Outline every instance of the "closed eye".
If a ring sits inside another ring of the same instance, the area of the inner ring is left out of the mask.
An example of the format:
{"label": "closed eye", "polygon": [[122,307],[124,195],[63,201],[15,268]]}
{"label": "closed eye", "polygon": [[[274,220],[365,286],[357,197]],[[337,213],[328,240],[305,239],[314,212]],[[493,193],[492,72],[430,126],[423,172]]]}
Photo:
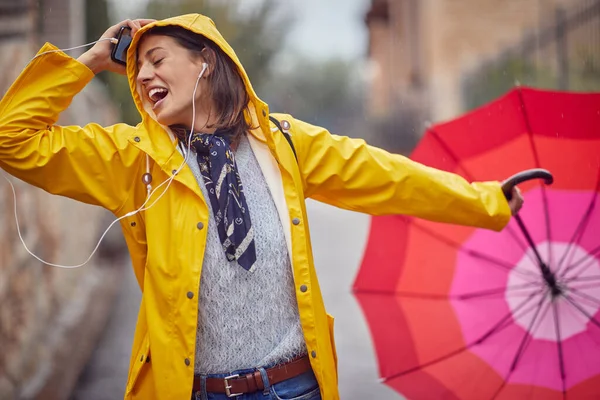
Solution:
{"label": "closed eye", "polygon": [[155,66],[161,63],[164,59],[165,58],[160,58],[162,59],[159,59],[153,62],[152,65]]}

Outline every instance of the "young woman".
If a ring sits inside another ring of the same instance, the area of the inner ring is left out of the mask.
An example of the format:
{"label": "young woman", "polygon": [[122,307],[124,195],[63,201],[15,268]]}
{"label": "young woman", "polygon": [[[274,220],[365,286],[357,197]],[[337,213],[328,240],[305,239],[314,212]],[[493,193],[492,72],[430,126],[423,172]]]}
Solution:
{"label": "young woman", "polygon": [[[269,107],[257,97],[240,62],[209,18],[201,15],[186,15],[161,21],[139,20],[120,23],[107,30],[103,38],[116,37],[120,25],[128,24],[135,34],[127,57],[127,69],[110,61],[111,43],[102,40],[76,60],[58,51],[37,56],[25,69],[0,102],[0,166],[13,175],[50,192],[104,207],[119,217],[143,296],[138,317],[125,399],[222,399],[241,394],[239,399],[338,399],[336,354],[333,336],[333,319],[325,310],[312,257],[305,202],[308,197],[347,209],[370,214],[408,214],[431,220],[501,230],[522,204],[518,190],[508,204],[497,182],[469,183],[457,175],[433,169],[366,144],[363,140],[339,136],[286,115],[274,115],[290,133],[293,147],[270,119]],[[102,69],[125,73],[143,121],[136,126],[57,126],[59,114],[68,107],[73,97]],[[39,53],[57,49],[47,43]]]}

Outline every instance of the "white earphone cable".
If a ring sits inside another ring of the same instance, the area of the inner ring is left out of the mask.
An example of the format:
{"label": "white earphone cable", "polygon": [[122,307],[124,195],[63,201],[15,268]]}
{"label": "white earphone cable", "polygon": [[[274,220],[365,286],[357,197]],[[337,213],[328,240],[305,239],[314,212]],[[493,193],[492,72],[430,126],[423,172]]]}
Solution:
{"label": "white earphone cable", "polygon": [[51,53],[58,52],[64,52],[73,50],[90,46],[102,41],[111,41],[111,43],[116,44],[117,40],[116,38],[101,38],[97,40],[86,44],[73,47],[64,49],[59,49],[46,51],[38,54],[33,57],[29,62],[29,63],[39,56]]}
{"label": "white earphone cable", "polygon": [[[152,207],[162,198],[169,188],[175,177],[187,163],[191,147],[191,139],[194,128],[196,114],[195,99],[198,85],[207,68],[207,64],[203,64],[203,68],[198,76],[192,96],[192,112],[193,114],[190,134],[187,141],[187,150],[185,153],[183,162],[174,173],[174,174],[164,181],[148,194],[143,204],[136,210],[128,213],[116,219],[109,225],[101,236],[98,242],[89,256],[84,262],[76,265],[63,265],[51,263],[44,260],[33,253],[28,247],[23,238],[19,224],[17,206],[17,197],[15,188],[13,184],[3,171],[0,170],[4,178],[9,184],[13,193],[14,209],[14,213],[18,236],[26,251],[33,257],[44,264],[53,267],[68,269],[72,269],[81,267],[87,264],[97,251],[102,241],[113,226],[122,219],[130,217],[142,211],[148,210]],[[41,53],[35,56],[30,62],[37,57],[48,53],[71,50],[92,45],[100,41],[109,40],[114,44],[116,39],[112,38],[102,38],[98,40],[87,44],[66,49],[53,50]],[[168,186],[163,191],[147,208],[146,205],[151,198],[153,194],[165,184]]]}
{"label": "white earphone cable", "polygon": [[[193,114],[191,126],[191,132],[187,139],[187,150],[184,155],[184,159],[182,163],[176,170],[174,174],[168,179],[162,183],[149,195],[147,200],[137,212],[146,210],[150,208],[155,205],[166,192],[171,184],[175,177],[187,163],[191,148],[191,142],[192,134],[194,129],[196,113],[195,104],[196,93],[198,85],[201,79],[205,72],[206,68],[207,68],[205,63],[201,72],[198,76],[193,93],[192,98],[192,114]],[[146,203],[153,193],[159,188],[166,183],[168,182],[167,188],[161,194],[149,207],[143,208]]]}

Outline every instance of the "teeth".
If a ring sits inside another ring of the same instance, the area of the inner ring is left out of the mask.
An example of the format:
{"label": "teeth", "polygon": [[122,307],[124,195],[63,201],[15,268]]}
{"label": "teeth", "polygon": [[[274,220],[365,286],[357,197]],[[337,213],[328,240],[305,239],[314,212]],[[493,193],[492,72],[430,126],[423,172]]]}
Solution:
{"label": "teeth", "polygon": [[168,92],[167,89],[163,88],[152,88],[148,93],[148,97],[154,101],[155,101],[154,96],[159,93],[166,93]]}

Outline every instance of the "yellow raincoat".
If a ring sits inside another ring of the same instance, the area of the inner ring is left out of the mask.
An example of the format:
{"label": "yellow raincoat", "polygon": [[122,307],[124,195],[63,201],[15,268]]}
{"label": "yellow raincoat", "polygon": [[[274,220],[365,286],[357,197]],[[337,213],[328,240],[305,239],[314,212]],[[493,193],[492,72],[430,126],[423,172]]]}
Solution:
{"label": "yellow raincoat", "polygon": [[[291,123],[290,133],[298,156],[297,162],[285,137],[268,121],[269,109],[256,95],[238,59],[209,18],[199,15],[185,15],[147,25],[136,34],[129,51],[127,72],[132,93],[143,120],[136,127],[123,124],[106,127],[90,124],[83,127],[56,125],[60,113],[68,107],[72,99],[95,76],[87,67],[60,51],[36,57],[24,70],[0,102],[0,167],[17,177],[49,192],[103,207],[120,217],[139,208],[147,197],[141,178],[149,167],[154,179],[154,187],[168,179],[183,161],[169,132],[155,121],[137,94],[135,51],[140,36],[151,26],[175,24],[208,37],[237,63],[251,100],[249,117],[258,128],[251,131],[249,139],[274,198],[286,235],[292,263],[300,318],[312,367],[319,383],[323,400],[338,399],[336,354],[333,336],[333,318],[326,313],[313,262],[305,203],[308,197],[342,208],[370,214],[408,214],[432,220],[501,230],[510,219],[510,210],[497,182],[469,183],[456,175],[432,169],[368,145],[362,140],[330,134],[327,130],[296,120],[288,115],[274,115]],[[135,274],[143,294],[134,339],[125,399],[189,399],[192,392],[199,290],[208,215],[207,204],[190,169],[186,166],[176,177],[162,198],[149,210],[124,219],[121,224],[129,249]],[[39,52],[57,49],[47,42]],[[163,192],[159,189],[153,199]]]}

